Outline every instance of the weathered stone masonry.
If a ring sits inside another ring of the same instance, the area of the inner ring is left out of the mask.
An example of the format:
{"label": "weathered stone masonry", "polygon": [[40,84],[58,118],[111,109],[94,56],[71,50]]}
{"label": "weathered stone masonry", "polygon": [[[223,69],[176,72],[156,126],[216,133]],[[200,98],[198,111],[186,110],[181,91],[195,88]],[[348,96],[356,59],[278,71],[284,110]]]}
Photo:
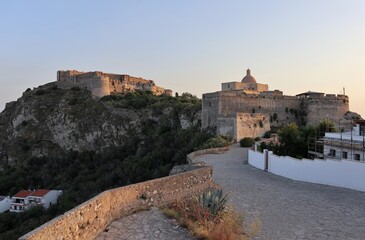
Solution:
{"label": "weathered stone masonry", "polygon": [[[222,83],[222,91],[203,94],[202,105],[202,127],[215,129],[217,134],[228,135],[237,140],[239,140],[246,136],[253,137],[261,136],[273,126],[282,126],[294,122],[301,125],[313,125],[317,124],[324,119],[329,119],[337,123],[341,120],[342,126],[351,127],[351,121],[347,121],[344,117],[349,110],[349,98],[345,95],[339,95],[310,92],[303,93],[296,96],[285,96],[280,90],[270,91],[263,88],[252,88],[248,90],[241,87],[229,89],[225,86],[229,83]],[[254,79],[252,76],[250,84],[254,84]],[[231,82],[229,86],[235,86]]]}
{"label": "weathered stone masonry", "polygon": [[75,70],[67,70],[65,71],[57,71],[57,82],[58,86],[62,88],[66,88],[79,87],[86,88],[91,91],[93,95],[97,97],[101,97],[115,93],[132,92],[139,90],[142,91],[150,91],[157,95],[166,94],[172,96],[172,91],[155,85],[154,81],[141,78],[134,77],[127,75],[104,73],[99,71],[91,72],[82,72]]}
{"label": "weathered stone masonry", "polygon": [[173,201],[196,195],[209,188],[216,186],[212,179],[212,168],[205,166],[188,172],[131,185],[106,191],[73,209],[47,223],[20,238],[23,240],[39,240],[60,239],[64,240],[68,239],[72,240],[83,239],[93,239],[108,226],[107,225],[116,219],[144,208],[152,206],[159,207],[172,203]]}

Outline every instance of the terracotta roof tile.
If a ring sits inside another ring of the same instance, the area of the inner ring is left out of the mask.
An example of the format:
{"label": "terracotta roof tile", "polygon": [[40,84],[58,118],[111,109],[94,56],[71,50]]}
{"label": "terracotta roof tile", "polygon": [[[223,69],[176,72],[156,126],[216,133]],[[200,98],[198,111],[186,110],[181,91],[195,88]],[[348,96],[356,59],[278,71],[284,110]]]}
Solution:
{"label": "terracotta roof tile", "polygon": [[14,197],[21,198],[25,198],[31,194],[32,192],[33,194],[33,191],[23,190],[20,191],[13,196]]}
{"label": "terracotta roof tile", "polygon": [[50,190],[42,189],[38,189],[34,191],[31,195],[31,196],[36,197],[41,197],[45,196],[49,191],[50,193]]}

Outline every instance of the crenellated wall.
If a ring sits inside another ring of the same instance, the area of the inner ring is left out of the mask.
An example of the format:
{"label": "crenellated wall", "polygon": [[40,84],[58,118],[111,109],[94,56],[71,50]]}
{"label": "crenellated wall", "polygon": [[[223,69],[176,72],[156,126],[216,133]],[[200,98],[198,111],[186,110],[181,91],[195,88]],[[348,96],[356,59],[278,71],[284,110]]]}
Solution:
{"label": "crenellated wall", "polygon": [[175,175],[109,190],[103,192],[86,202],[45,224],[20,238],[23,240],[41,240],[58,239],[69,240],[93,239],[101,232],[114,220],[144,208],[152,206],[159,207],[172,203],[173,201],[196,195],[209,188],[216,186],[212,180],[212,167],[204,166],[197,169]]}
{"label": "crenellated wall", "polygon": [[[293,122],[299,125],[313,125],[317,124],[324,119],[329,119],[337,123],[340,121],[349,110],[349,100],[347,96],[329,94],[318,97],[310,97],[286,96],[280,91],[263,92],[259,94],[248,94],[241,91],[220,91],[218,92],[203,94],[202,105],[202,128],[212,128],[216,133],[230,136],[238,140],[244,137],[254,137],[261,136],[273,126],[283,126]],[[258,113],[260,116],[261,120],[257,121]],[[261,122],[259,127],[257,127],[257,122]],[[351,126],[344,125],[346,128]],[[346,124],[343,120],[342,124]]]}

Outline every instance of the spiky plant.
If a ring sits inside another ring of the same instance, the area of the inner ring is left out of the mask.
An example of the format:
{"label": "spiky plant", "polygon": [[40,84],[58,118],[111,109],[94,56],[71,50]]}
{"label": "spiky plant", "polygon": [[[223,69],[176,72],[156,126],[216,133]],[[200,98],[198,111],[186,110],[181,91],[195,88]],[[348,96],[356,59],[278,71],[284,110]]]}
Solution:
{"label": "spiky plant", "polygon": [[211,190],[211,189],[207,191],[206,191],[198,198],[197,199],[199,204],[200,204],[205,208],[209,210],[211,214],[215,216],[219,214],[225,207],[225,205],[228,199],[227,200],[227,195],[223,195],[223,193],[222,189],[217,189]]}

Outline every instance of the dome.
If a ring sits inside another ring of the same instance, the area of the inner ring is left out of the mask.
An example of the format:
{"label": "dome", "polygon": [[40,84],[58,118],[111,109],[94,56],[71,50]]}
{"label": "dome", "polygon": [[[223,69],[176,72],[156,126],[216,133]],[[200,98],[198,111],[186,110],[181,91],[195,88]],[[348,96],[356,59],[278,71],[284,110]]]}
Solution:
{"label": "dome", "polygon": [[246,74],[246,75],[242,80],[241,82],[244,83],[256,83],[256,82],[255,78],[251,75],[250,70],[251,69],[247,69]]}

